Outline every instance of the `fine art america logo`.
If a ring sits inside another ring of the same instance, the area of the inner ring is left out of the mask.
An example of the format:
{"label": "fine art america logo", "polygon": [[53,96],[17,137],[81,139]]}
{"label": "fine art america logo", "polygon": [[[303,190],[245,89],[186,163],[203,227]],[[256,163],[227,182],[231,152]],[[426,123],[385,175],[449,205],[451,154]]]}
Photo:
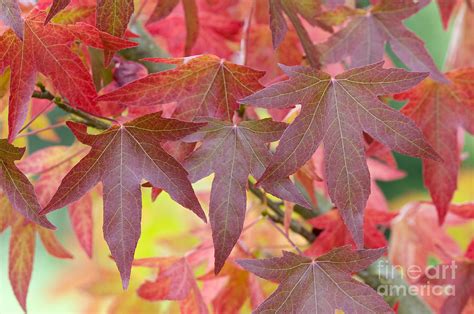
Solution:
{"label": "fine art america logo", "polygon": [[455,296],[455,286],[449,283],[454,283],[456,278],[456,271],[458,267],[453,260],[450,264],[446,264],[435,266],[429,266],[425,269],[417,265],[408,266],[405,270],[400,266],[391,266],[378,264],[380,265],[379,279],[381,283],[377,288],[377,292],[384,297],[396,297],[412,295],[413,296]]}

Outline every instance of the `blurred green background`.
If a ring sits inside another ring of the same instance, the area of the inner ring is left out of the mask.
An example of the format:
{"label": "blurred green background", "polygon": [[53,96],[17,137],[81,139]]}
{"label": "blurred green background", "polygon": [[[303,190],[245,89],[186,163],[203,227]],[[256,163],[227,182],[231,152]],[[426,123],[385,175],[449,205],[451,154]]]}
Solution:
{"label": "blurred green background", "polygon": [[[42,245],[37,243],[33,274],[29,290],[28,307],[30,313],[77,313],[81,308],[81,292],[71,292],[55,296],[52,289],[60,280],[67,280],[70,274],[72,281],[78,275],[65,273],[71,261],[53,258],[46,253]],[[147,239],[156,239],[157,235],[161,237],[177,235],[185,229],[182,217],[186,214],[184,210],[174,203],[165,195],[160,197],[159,201],[151,204],[148,194],[144,198],[144,207],[153,207],[144,214],[144,233],[138,247],[137,256],[146,257],[157,255],[164,255],[163,251],[157,252],[154,243],[146,243]],[[433,2],[415,16],[406,21],[406,25],[423,39],[428,49],[439,68],[442,69],[450,37],[450,31],[444,31],[441,24],[437,6]],[[400,168],[407,173],[407,177],[402,180],[391,182],[381,182],[381,186],[394,207],[404,202],[430,198],[423,186],[420,160],[399,155],[396,155]],[[14,296],[8,280],[8,242],[10,234],[8,231],[0,236],[0,314],[6,314],[23,313]],[[462,189],[466,195],[459,196],[463,199],[472,198],[474,191],[474,140],[472,136],[467,135],[465,149],[471,156],[463,164],[461,173]],[[58,227],[59,239],[64,242],[73,254],[83,260],[85,255],[71,236],[70,225],[65,211],[61,210],[51,214],[51,219]],[[62,139],[62,144],[70,144],[74,138],[66,128],[59,129]],[[49,144],[37,138],[32,138],[29,144],[32,151]],[[153,212],[152,217],[146,216],[148,212]],[[60,112],[52,112],[53,117]],[[104,247],[102,243],[94,245]],[[109,253],[101,252],[101,256]]]}

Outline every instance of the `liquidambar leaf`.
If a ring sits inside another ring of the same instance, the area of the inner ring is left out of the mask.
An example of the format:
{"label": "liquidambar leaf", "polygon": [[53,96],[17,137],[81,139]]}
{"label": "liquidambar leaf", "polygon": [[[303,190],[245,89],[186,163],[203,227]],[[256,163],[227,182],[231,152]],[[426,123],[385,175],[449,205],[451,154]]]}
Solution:
{"label": "liquidambar leaf", "polygon": [[41,208],[35,193],[34,188],[28,179],[16,166],[14,162],[22,157],[24,153],[24,149],[18,148],[10,144],[4,139],[0,139],[0,187],[4,192],[15,210],[21,213],[26,218],[46,228],[54,229],[54,226],[48,221],[46,217],[39,215]]}
{"label": "liquidambar leaf", "polygon": [[313,259],[284,251],[282,257],[259,260],[246,259],[237,261],[242,267],[262,278],[276,282],[280,284],[277,290],[254,311],[254,313],[334,313],[337,308],[345,313],[392,313],[391,309],[379,294],[366,285],[351,278],[351,274],[366,268],[383,254],[384,249],[362,250],[352,251],[349,246],[334,249],[325,255]]}
{"label": "liquidambar leaf", "polygon": [[[240,236],[244,224],[246,209],[246,191],[249,174],[257,178],[262,175],[272,156],[265,144],[278,140],[286,127],[285,123],[274,122],[270,119],[255,121],[245,121],[238,124],[216,120],[210,120],[208,124],[197,133],[187,137],[192,140],[199,136],[203,143],[185,162],[185,167],[189,173],[190,180],[195,182],[215,172],[210,197],[210,219],[215,250],[215,273],[219,272]],[[293,184],[287,177],[263,186],[271,193],[283,199],[310,207]]]}
{"label": "liquidambar leaf", "polygon": [[411,0],[382,0],[365,14],[357,14],[348,25],[330,37],[328,41],[318,47],[323,63],[330,63],[340,62],[345,57],[351,57],[350,64],[353,68],[381,61],[385,50],[385,43],[388,43],[394,52],[406,66],[415,71],[429,72],[433,79],[444,82],[448,81],[437,68],[429,54],[426,50],[422,41],[402,24],[403,20],[416,13],[427,4],[428,0],[415,1]]}
{"label": "liquidambar leaf", "polygon": [[474,135],[474,68],[468,68],[446,73],[446,77],[452,82],[445,84],[439,83],[432,80],[427,80],[413,89],[405,93],[396,95],[396,100],[409,99],[408,104],[400,110],[415,121],[422,130],[428,141],[443,159],[443,164],[427,159],[423,159],[423,172],[424,182],[429,190],[434,203],[437,209],[440,222],[443,222],[456,188],[461,156],[458,141],[458,129],[462,128]]}
{"label": "liquidambar leaf", "polygon": [[251,94],[262,87],[258,81],[265,73],[247,67],[231,63],[212,55],[203,55],[194,57],[179,59],[146,59],[152,61],[178,65],[175,69],[154,74],[148,76],[130,83],[110,93],[99,97],[97,101],[118,103],[130,106],[151,106],[159,104],[164,104],[176,101],[178,105],[173,117],[184,120],[193,120],[200,117],[207,117],[220,118],[232,121],[234,111],[238,108],[237,99],[247,96]]}
{"label": "liquidambar leaf", "polygon": [[90,151],[63,179],[57,191],[43,211],[45,213],[65,206],[78,200],[101,180],[104,191],[104,235],[121,274],[124,288],[128,286],[131,265],[133,260],[135,250],[141,231],[141,186],[142,180],[147,180],[155,186],[166,190],[174,200],[193,211],[202,219],[206,221],[205,215],[195,195],[184,168],[171,156],[162,149],[160,141],[167,140],[177,140],[196,131],[202,124],[162,118],[160,112],[143,116],[121,126],[115,126],[97,135],[91,135],[87,133],[85,125],[69,122],[68,125],[80,142],[92,147]]}
{"label": "liquidambar leaf", "polygon": [[274,84],[242,100],[241,103],[248,103],[267,108],[282,108],[297,104],[302,104],[301,112],[292,124],[285,130],[272,161],[259,181],[264,184],[286,177],[295,172],[309,160],[319,145],[324,143],[325,176],[330,197],[340,212],[359,249],[363,244],[363,213],[370,191],[370,177],[366,162],[362,133],[366,132],[378,141],[399,152],[412,156],[438,159],[436,152],[426,143],[421,132],[411,120],[379,100],[377,96],[405,90],[415,85],[428,75],[424,73],[412,73],[399,69],[382,69],[383,62],[351,70],[333,77],[328,74],[304,66],[282,67],[290,79]]}
{"label": "liquidambar leaf", "polygon": [[68,99],[70,105],[92,113],[97,112],[94,100],[97,94],[88,70],[81,59],[72,51],[72,45],[77,39],[88,45],[101,49],[123,49],[137,45],[135,44],[112,36],[106,33],[101,32],[91,25],[86,24],[62,25],[52,24],[44,25],[45,12],[33,10],[25,21],[25,31],[23,42],[10,30],[0,36],[0,73],[8,67],[11,69],[9,115],[9,141],[13,140],[21,128],[26,118],[28,110],[28,103],[34,90],[37,74],[41,73],[48,77],[61,95]]}

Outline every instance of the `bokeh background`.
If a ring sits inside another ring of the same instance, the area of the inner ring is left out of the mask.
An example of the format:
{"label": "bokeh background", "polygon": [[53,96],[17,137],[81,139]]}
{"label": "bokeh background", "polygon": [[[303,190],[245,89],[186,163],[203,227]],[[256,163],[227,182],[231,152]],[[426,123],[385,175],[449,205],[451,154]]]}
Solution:
{"label": "bokeh background", "polygon": [[[28,298],[29,313],[76,313],[86,311],[88,307],[93,311],[104,311],[112,305],[122,302],[135,303],[135,290],[144,279],[152,277],[152,271],[133,268],[132,281],[128,292],[122,292],[118,274],[112,261],[101,233],[101,205],[96,196],[95,213],[94,256],[90,261],[78,244],[72,233],[66,210],[61,210],[50,214],[51,219],[58,227],[58,237],[74,256],[74,260],[62,260],[54,258],[47,254],[41,243],[37,240],[34,268]],[[179,255],[198,243],[198,239],[190,233],[197,220],[184,209],[175,203],[164,193],[155,202],[151,202],[149,189],[143,189],[143,231],[136,253],[137,258],[157,256]],[[443,68],[449,44],[453,31],[453,24],[447,32],[442,27],[437,6],[433,2],[413,17],[406,21],[406,25],[424,41],[439,68]],[[381,182],[380,185],[388,198],[392,209],[398,209],[409,201],[429,200],[429,196],[423,186],[421,164],[420,160],[398,155],[399,167],[408,174],[404,179],[391,182]],[[0,314],[22,313],[8,282],[8,245],[10,230],[0,235]],[[465,135],[465,150],[467,157],[462,166],[459,181],[459,189],[454,198],[454,202],[474,201],[474,137]],[[167,312],[171,310],[169,302],[151,303],[140,309],[145,312]],[[28,146],[31,152],[52,144],[34,136],[28,139]],[[74,139],[66,127],[56,130],[60,138],[60,145],[70,145]],[[205,195],[211,181],[207,179],[198,183],[196,187],[197,192]],[[464,249],[467,245],[467,237],[455,230],[451,233]],[[101,303],[90,307],[91,295],[97,296]],[[53,110],[49,118],[54,121],[62,113]],[[393,102],[394,107],[400,105]]]}

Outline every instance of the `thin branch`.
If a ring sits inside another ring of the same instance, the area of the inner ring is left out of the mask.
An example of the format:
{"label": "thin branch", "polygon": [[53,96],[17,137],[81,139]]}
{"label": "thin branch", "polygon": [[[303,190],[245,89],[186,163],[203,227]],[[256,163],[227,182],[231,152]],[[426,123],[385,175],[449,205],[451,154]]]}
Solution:
{"label": "thin branch", "polygon": [[65,126],[65,124],[64,122],[60,122],[55,124],[54,124],[47,127],[41,128],[33,131],[18,135],[17,138],[23,137],[27,137],[33,135],[39,134],[39,133],[43,132],[64,126]]}
{"label": "thin branch", "polygon": [[48,91],[43,88],[42,91],[35,91],[31,97],[39,99],[47,99],[52,101],[60,108],[64,111],[82,119],[84,123],[91,127],[101,130],[105,130],[109,128],[110,124],[94,116],[79,109],[73,108],[70,104],[58,97],[56,97]]}
{"label": "thin branch", "polygon": [[268,219],[268,220],[273,227],[281,234],[283,235],[288,242],[298,253],[298,254],[302,255],[303,253],[291,239],[288,234],[283,231],[269,216]]}
{"label": "thin branch", "polygon": [[[284,211],[279,207],[282,205],[270,199],[259,189],[255,187],[253,183],[249,182],[248,184],[250,192],[259,198],[274,214],[269,213],[266,215],[276,223],[284,224]],[[300,235],[306,239],[310,243],[314,242],[318,234],[316,230],[310,231],[305,227],[298,222],[293,219],[290,223],[290,230]]]}
{"label": "thin branch", "polygon": [[20,133],[27,129],[35,120],[50,108],[50,107],[53,103],[53,101],[50,101],[48,105],[46,106],[38,113],[27,123],[25,125],[19,132]]}
{"label": "thin branch", "polygon": [[292,1],[282,0],[281,2],[281,6],[283,10],[293,25],[299,38],[305,52],[307,58],[311,66],[317,69],[321,69],[321,64],[319,60],[319,53],[312,41],[308,33],[304,27],[293,5],[294,5]]}

